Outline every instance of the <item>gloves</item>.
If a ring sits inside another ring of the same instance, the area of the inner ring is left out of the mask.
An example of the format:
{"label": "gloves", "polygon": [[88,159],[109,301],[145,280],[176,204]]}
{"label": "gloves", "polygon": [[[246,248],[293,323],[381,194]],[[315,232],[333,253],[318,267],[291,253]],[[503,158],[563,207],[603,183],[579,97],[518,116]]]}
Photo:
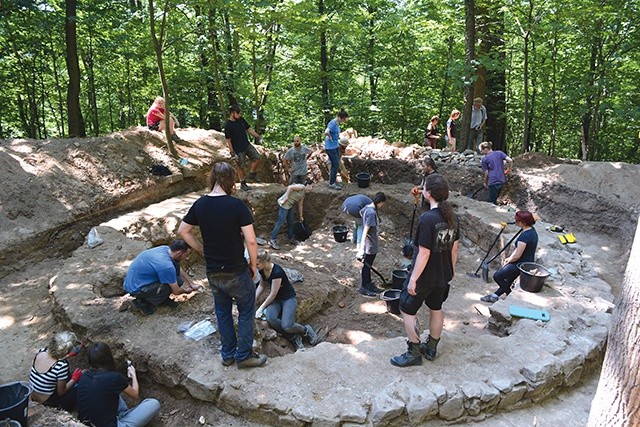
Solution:
{"label": "gloves", "polygon": [[257,319],[261,319],[263,317],[264,313],[262,309],[257,309],[255,313],[255,318]]}
{"label": "gloves", "polygon": [[362,261],[364,258],[364,251],[363,249],[359,249],[356,255],[356,259]]}
{"label": "gloves", "polygon": [[72,380],[76,383],[78,383],[83,373],[83,371],[78,368],[76,368],[73,373],[71,377]]}
{"label": "gloves", "polygon": [[82,348],[82,344],[81,344],[74,346],[71,350],[67,355],[69,357],[73,357],[77,355],[81,350]]}

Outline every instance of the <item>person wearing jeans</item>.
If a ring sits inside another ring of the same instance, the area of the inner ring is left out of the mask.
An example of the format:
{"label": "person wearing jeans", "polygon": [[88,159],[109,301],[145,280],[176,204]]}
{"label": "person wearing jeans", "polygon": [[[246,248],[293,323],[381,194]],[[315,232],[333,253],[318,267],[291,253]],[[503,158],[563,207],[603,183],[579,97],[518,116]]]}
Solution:
{"label": "person wearing jeans", "polygon": [[324,133],[325,133],[325,152],[326,152],[330,162],[330,171],[329,188],[340,190],[343,188],[336,182],[337,174],[339,169],[340,159],[339,144],[340,124],[347,121],[349,117],[348,113],[342,108],[335,118],[328,123]]}
{"label": "person wearing jeans", "polygon": [[[242,200],[231,196],[234,190],[235,174],[233,166],[225,162],[218,162],[213,165],[209,180],[211,192],[197,200],[188,211],[178,229],[178,234],[196,251],[204,254],[208,279],[214,298],[214,306],[221,342],[221,357],[223,366],[229,366],[235,362],[238,369],[262,366],[267,360],[267,356],[252,352],[254,332],[255,296],[252,278],[256,275],[257,244],[251,213]],[[234,300],[239,312],[237,336],[234,327],[232,309]],[[199,227],[202,237],[202,244],[195,236],[194,227]],[[248,263],[244,256],[245,245],[249,256]]]}
{"label": "person wearing jeans", "polygon": [[312,191],[313,187],[313,180],[307,179],[304,184],[292,184],[288,186],[286,191],[278,200],[278,217],[271,234],[271,238],[269,244],[273,249],[277,250],[281,249],[276,239],[280,230],[286,219],[287,223],[287,234],[289,242],[294,245],[298,242],[294,239],[293,227],[294,223],[293,216],[293,206],[297,204],[298,208],[300,221],[304,221],[304,198],[307,192]]}

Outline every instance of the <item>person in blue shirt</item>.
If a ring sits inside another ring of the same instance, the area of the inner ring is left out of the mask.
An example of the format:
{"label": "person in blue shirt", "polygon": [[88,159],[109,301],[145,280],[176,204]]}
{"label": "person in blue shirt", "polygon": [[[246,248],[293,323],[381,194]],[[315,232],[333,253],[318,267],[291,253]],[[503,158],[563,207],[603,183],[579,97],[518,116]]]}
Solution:
{"label": "person in blue shirt", "polygon": [[493,293],[482,297],[480,301],[493,303],[498,301],[501,295],[509,295],[511,292],[511,287],[516,278],[520,276],[520,271],[516,265],[525,262],[535,262],[535,252],[537,248],[538,240],[538,235],[534,227],[535,219],[529,211],[518,211],[515,215],[516,225],[522,228],[522,232],[517,239],[515,245],[515,250],[505,260],[502,267],[494,274],[494,280],[500,288]]}
{"label": "person in blue shirt", "polygon": [[330,161],[330,173],[329,188],[337,190],[341,190],[342,188],[336,181],[337,174],[339,169],[340,161],[339,139],[340,131],[340,125],[349,119],[349,114],[342,108],[338,113],[335,119],[331,120],[327,125],[325,132],[325,150]]}

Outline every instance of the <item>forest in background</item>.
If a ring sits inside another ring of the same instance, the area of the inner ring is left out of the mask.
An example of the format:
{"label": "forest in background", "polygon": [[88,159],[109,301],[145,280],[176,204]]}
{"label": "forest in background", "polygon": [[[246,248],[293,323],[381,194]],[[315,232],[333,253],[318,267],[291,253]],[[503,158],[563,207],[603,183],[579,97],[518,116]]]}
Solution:
{"label": "forest in background", "polygon": [[[238,102],[249,121],[270,146],[288,145],[296,133],[308,144],[320,141],[326,123],[343,107],[352,115],[347,127],[354,127],[362,135],[375,135],[391,141],[421,143],[430,117],[439,114],[441,134],[451,109],[469,110],[471,98],[483,96],[489,117],[484,138],[512,155],[531,150],[562,157],[640,163],[640,13],[638,0],[568,0],[563,2],[514,0],[186,0],[94,0],[88,1],[0,0],[0,138],[28,137],[37,138],[99,135],[145,123],[145,113],[155,97],[164,93],[158,71],[160,56],[166,77],[168,106],[184,126],[219,130],[226,120],[228,105]],[[151,29],[158,35],[160,55],[156,55]]]}

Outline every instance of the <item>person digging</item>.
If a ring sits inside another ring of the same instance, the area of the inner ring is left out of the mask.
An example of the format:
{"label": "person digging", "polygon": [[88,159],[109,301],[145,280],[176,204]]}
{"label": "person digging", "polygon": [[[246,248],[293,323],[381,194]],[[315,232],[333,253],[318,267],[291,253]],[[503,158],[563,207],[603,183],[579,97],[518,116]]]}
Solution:
{"label": "person digging", "polygon": [[[454,276],[458,249],[459,223],[451,205],[447,200],[449,195],[448,183],[441,174],[434,174],[427,177],[423,191],[424,198],[430,203],[431,209],[420,216],[414,240],[416,247],[410,274],[405,282],[399,298],[399,305],[404,326],[408,339],[408,351],[391,359],[390,363],[395,366],[402,367],[422,364],[422,357],[432,361],[435,357],[444,322],[442,303],[447,299],[449,292],[449,283]],[[430,310],[429,335],[425,343],[421,343],[416,315],[423,302]]]}
{"label": "person digging", "polygon": [[383,290],[376,287],[371,279],[371,268],[378,252],[379,243],[378,242],[378,231],[380,220],[378,214],[378,210],[383,206],[386,201],[386,196],[383,192],[379,192],[374,195],[371,203],[361,209],[360,214],[362,218],[363,226],[362,238],[358,246],[356,258],[363,262],[361,274],[361,286],[358,293],[367,296],[375,296]]}

